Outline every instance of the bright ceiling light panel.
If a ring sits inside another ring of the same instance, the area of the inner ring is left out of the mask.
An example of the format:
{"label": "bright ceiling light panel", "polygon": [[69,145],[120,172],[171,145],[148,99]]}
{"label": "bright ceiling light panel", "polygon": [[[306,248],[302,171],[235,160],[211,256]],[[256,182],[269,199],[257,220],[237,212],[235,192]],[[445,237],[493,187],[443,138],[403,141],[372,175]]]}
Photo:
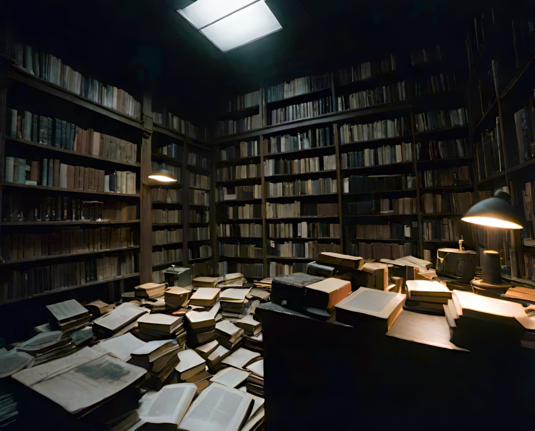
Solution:
{"label": "bright ceiling light panel", "polygon": [[197,0],[195,3],[177,12],[181,15],[223,52],[227,52],[257,40],[282,29],[281,25],[263,0]]}

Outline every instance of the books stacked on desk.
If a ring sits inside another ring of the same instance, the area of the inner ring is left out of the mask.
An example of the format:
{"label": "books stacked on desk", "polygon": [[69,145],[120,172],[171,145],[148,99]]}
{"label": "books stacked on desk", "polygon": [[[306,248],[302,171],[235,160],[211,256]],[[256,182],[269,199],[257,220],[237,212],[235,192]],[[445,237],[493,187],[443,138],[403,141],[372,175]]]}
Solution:
{"label": "books stacked on desk", "polygon": [[221,302],[221,307],[223,311],[240,314],[244,312],[246,307],[248,303],[247,296],[249,292],[250,288],[231,288],[223,291],[220,298]]}
{"label": "books stacked on desk", "polygon": [[445,286],[441,283],[423,280],[407,280],[406,284],[407,290],[407,299],[404,306],[404,310],[427,314],[444,316],[444,306],[452,297],[452,292]]}
{"label": "books stacked on desk", "polygon": [[157,298],[163,296],[167,287],[167,283],[146,283],[135,287],[136,297],[141,298]]}
{"label": "books stacked on desk", "polygon": [[88,310],[75,300],[73,299],[63,302],[54,304],[47,306],[51,328],[59,330],[63,332],[83,326],[90,320],[90,316]]}
{"label": "books stacked on desk", "polygon": [[166,307],[169,309],[178,309],[182,307],[188,300],[191,294],[191,290],[187,288],[179,287],[174,286],[165,291],[164,298]]}

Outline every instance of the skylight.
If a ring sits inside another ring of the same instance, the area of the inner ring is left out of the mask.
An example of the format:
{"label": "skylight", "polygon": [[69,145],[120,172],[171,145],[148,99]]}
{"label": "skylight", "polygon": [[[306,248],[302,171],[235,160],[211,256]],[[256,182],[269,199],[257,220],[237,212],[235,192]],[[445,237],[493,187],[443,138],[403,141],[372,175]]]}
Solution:
{"label": "skylight", "polygon": [[182,16],[223,52],[227,52],[257,40],[282,29],[281,25],[263,0],[198,0],[186,8],[176,11]]}

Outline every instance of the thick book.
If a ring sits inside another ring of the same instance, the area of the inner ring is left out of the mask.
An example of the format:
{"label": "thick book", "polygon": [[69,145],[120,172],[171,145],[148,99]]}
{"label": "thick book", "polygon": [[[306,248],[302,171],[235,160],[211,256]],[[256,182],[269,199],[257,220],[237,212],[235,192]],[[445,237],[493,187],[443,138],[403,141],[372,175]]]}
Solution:
{"label": "thick book", "polygon": [[322,281],[325,278],[302,273],[295,273],[293,274],[274,278],[272,284],[271,300],[275,303],[285,306],[301,308],[304,304],[304,300],[305,292],[304,287],[307,285]]}
{"label": "thick book", "polygon": [[331,309],[338,303],[345,298],[351,293],[351,282],[335,278],[329,278],[319,282],[310,284],[305,287],[304,305],[308,307],[312,307],[326,310]]}
{"label": "thick book", "polygon": [[323,252],[318,255],[317,261],[319,264],[335,266],[336,267],[343,267],[351,269],[355,269],[360,270],[364,264],[364,260],[360,257],[330,252]]}

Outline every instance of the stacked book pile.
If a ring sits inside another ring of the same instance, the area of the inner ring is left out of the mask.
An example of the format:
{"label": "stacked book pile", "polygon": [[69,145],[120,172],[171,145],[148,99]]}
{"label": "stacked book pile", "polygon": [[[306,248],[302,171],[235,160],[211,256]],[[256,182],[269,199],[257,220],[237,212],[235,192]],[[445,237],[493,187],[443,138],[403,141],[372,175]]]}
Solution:
{"label": "stacked book pile", "polygon": [[403,309],[410,311],[427,314],[444,316],[444,304],[448,304],[448,301],[452,299],[452,293],[447,287],[440,283],[422,280],[407,280],[406,284],[407,290],[407,299]]}

